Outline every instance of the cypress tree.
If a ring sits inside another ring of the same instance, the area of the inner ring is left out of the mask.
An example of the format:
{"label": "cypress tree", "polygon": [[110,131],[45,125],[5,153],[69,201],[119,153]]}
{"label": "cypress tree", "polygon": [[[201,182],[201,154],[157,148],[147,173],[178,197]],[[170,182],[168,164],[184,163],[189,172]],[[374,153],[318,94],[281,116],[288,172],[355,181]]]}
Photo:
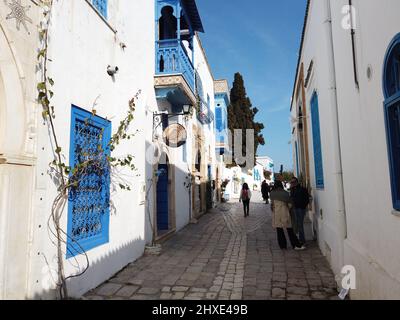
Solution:
{"label": "cypress tree", "polygon": [[[254,129],[255,157],[256,157],[259,145],[265,145],[265,139],[261,133],[264,128],[264,125],[255,121],[255,117],[259,111],[257,108],[253,108],[250,98],[247,95],[242,75],[239,73],[235,73],[233,85],[231,90],[230,97],[231,102],[228,108],[228,122],[229,130],[233,133],[235,129],[243,129],[242,137],[243,136],[242,154],[246,155],[246,129]],[[234,145],[232,145],[232,151],[235,155]],[[233,159],[233,166],[236,166],[235,159]],[[242,167],[246,167],[243,163]]]}

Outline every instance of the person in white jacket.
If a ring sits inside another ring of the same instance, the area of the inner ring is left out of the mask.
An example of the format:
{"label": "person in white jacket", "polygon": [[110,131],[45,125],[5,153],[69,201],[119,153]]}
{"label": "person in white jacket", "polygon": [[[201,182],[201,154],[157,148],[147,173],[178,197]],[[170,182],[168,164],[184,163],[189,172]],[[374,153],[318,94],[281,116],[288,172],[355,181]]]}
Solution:
{"label": "person in white jacket", "polygon": [[249,212],[251,196],[252,196],[250,189],[247,183],[244,183],[240,194],[240,197],[239,201],[243,203],[244,211],[244,216],[247,217],[249,216]]}

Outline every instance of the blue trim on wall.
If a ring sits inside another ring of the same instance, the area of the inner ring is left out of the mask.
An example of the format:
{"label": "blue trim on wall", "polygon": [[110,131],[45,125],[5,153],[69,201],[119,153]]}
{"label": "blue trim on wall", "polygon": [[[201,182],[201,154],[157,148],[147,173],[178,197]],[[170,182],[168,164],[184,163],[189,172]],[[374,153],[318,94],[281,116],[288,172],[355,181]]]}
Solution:
{"label": "blue trim on wall", "polygon": [[[400,61],[394,61],[394,58],[392,54],[395,49],[400,50],[400,32],[392,40],[387,50],[385,57],[383,69],[383,90],[385,98],[384,105],[384,113],[387,141],[387,145],[389,164],[391,185],[392,201],[394,209],[400,210],[400,118],[400,84],[399,65],[393,67],[393,63],[397,62],[398,65]],[[390,72],[394,73],[395,78],[389,79],[389,74]],[[397,91],[390,92],[389,88],[397,90]],[[390,84],[389,81],[393,81]]]}
{"label": "blue trim on wall", "polygon": [[[68,221],[67,232],[68,236],[67,243],[67,259],[79,255],[83,253],[81,249],[88,251],[94,248],[109,242],[109,225],[110,211],[109,207],[110,185],[110,178],[109,173],[105,173],[109,176],[106,177],[106,184],[102,189],[100,197],[104,200],[105,208],[101,218],[101,233],[86,239],[76,241],[72,239],[74,227],[74,205],[79,195],[77,195],[71,199],[71,189],[69,193],[68,214]],[[105,151],[106,155],[110,155],[110,150],[108,145],[111,138],[111,122],[103,118],[96,116],[89,112],[72,104],[70,136],[70,155],[69,159],[71,168],[76,166],[75,144],[76,138],[75,128],[77,121],[85,122],[88,120],[92,126],[103,130],[102,143],[102,147]]]}
{"label": "blue trim on wall", "polygon": [[318,96],[316,92],[314,92],[310,104],[311,108],[312,122],[313,144],[314,148],[314,154],[315,174],[316,186],[319,190],[324,188],[324,179],[323,160],[323,156],[321,140],[320,120],[319,113],[319,109]]}

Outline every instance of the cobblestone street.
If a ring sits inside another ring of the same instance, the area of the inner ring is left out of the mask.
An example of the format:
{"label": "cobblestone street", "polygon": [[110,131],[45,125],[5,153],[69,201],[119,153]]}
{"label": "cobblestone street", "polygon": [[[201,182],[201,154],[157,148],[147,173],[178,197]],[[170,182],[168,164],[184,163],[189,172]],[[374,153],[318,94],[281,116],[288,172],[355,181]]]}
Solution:
{"label": "cobblestone street", "polygon": [[213,300],[255,300],[288,299],[304,300],[315,299],[338,299],[334,276],[315,242],[308,242],[306,251],[299,252],[292,250],[283,251],[279,249],[275,233],[271,225],[271,214],[268,205],[259,201],[261,195],[255,194],[255,201],[251,205],[250,217],[244,219],[240,203],[225,204],[207,214],[199,220],[198,224],[190,225],[163,244],[162,254],[158,256],[144,256],[124,269],[107,282],[85,295],[85,299],[181,300],[179,299],[194,300],[206,299]]}

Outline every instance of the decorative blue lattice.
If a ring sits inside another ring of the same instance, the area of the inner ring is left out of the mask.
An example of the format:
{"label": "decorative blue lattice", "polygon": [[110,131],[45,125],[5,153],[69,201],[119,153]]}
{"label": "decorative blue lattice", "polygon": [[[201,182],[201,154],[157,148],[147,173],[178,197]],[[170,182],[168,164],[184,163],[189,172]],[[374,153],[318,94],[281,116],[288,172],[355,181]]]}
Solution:
{"label": "decorative blue lattice", "polygon": [[68,252],[69,257],[82,253],[82,250],[88,250],[108,242],[110,189],[110,172],[107,157],[109,155],[108,146],[111,136],[111,123],[99,117],[94,116],[90,113],[73,106],[71,128],[70,161],[72,167],[76,168],[78,164],[89,163],[79,174],[75,185],[70,189],[69,194]]}
{"label": "decorative blue lattice", "polygon": [[107,18],[108,10],[108,1],[106,0],[92,0],[92,2],[94,6],[104,18]]}

